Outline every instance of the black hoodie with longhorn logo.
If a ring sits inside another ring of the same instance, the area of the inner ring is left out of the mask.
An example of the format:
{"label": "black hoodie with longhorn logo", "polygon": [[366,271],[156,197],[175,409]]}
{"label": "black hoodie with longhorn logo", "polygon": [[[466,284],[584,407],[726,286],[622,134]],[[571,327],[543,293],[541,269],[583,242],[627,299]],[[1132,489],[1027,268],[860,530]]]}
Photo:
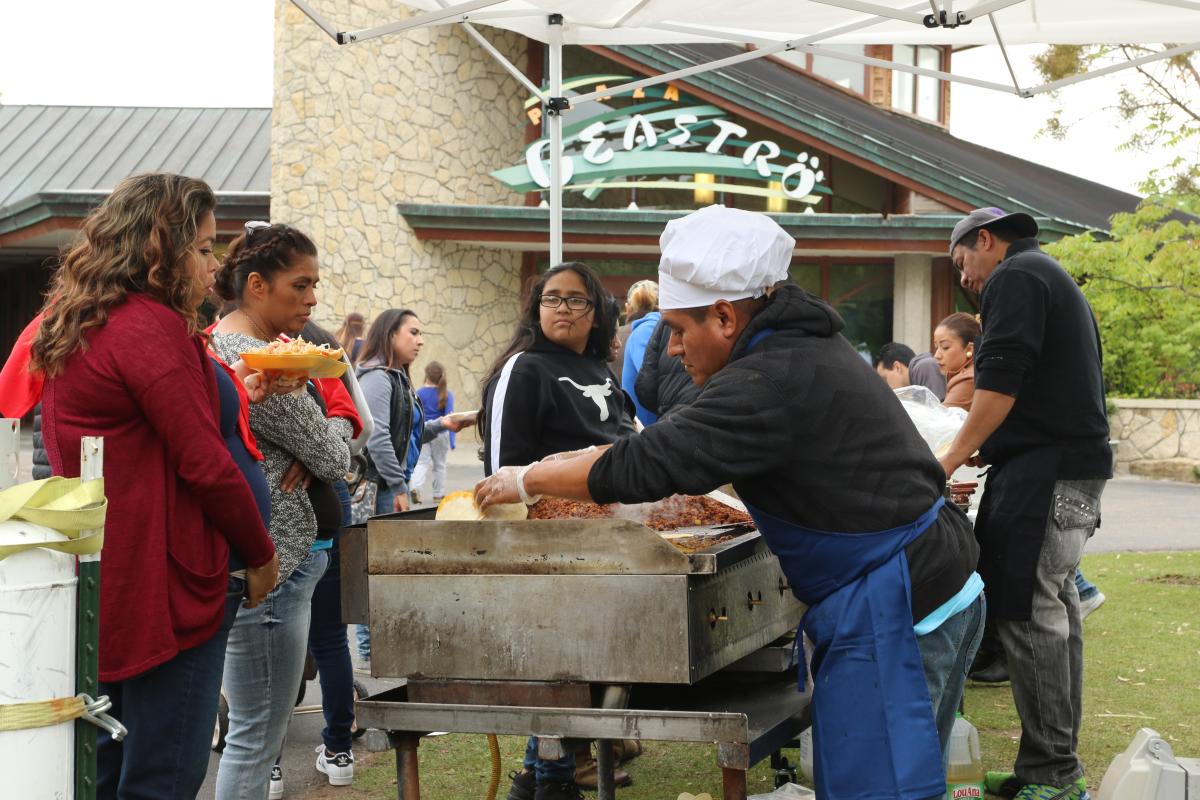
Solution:
{"label": "black hoodie with longhorn logo", "polygon": [[[791,284],[778,288],[735,344],[729,363],[707,381],[696,400],[634,436],[619,440],[594,466],[589,477],[589,492],[596,502],[647,502],[677,493],[699,495],[731,482],[743,501],[787,522],[815,530],[860,533],[887,530],[916,521],[942,495],[945,479],[942,469],[893,392],[842,336],[843,321],[829,305]],[[977,564],[978,550],[968,519],[948,502],[933,525],[906,548],[912,586],[913,619],[919,621],[961,590]],[[763,329],[771,332],[750,348],[750,341]]]}
{"label": "black hoodie with longhorn logo", "polygon": [[483,447],[485,474],[490,474],[503,466],[521,466],[537,461],[550,454],[611,443],[633,432],[633,405],[606,364],[549,341],[539,333],[533,345],[527,350],[510,357],[485,393],[483,408],[486,421]]}

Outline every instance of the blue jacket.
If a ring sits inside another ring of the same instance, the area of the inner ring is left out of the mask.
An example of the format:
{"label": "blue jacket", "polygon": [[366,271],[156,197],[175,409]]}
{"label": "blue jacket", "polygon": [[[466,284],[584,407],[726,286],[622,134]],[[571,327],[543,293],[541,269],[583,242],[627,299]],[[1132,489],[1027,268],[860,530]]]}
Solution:
{"label": "blue jacket", "polygon": [[658,415],[646,409],[640,401],[634,389],[635,383],[643,362],[647,345],[656,326],[661,319],[661,312],[653,311],[632,323],[631,332],[625,345],[621,376],[621,384],[633,401],[637,418],[645,425],[649,425],[657,420]]}

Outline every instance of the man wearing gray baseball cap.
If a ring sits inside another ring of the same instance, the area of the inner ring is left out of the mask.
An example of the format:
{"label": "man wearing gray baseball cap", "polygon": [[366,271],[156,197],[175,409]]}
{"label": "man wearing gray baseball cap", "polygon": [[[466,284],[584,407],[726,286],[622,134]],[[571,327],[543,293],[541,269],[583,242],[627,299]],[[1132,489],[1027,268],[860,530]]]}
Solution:
{"label": "man wearing gray baseball cap", "polygon": [[964,287],[981,294],[982,337],[975,359],[976,391],[967,421],[941,462],[947,476],[977,453],[990,469],[975,528],[989,612],[1007,656],[1014,702],[1022,722],[1022,736],[1013,773],[988,773],[988,792],[1025,800],[1083,800],[1088,797],[1082,765],[1075,751],[1082,713],[1082,626],[1075,576],[1085,543],[1099,523],[1101,494],[1112,469],[1101,367],[1102,347],[1093,312],[1072,277],[1038,246],[1038,225],[1031,215],[988,208],[974,210],[954,227],[949,252]]}

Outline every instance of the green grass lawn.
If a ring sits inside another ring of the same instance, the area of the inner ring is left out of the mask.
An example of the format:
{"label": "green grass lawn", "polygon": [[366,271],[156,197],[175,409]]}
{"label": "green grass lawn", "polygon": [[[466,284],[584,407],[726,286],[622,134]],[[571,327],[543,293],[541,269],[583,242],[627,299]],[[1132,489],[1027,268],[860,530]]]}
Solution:
{"label": "green grass lawn", "polygon": [[[1085,623],[1085,703],[1080,748],[1091,789],[1096,790],[1111,759],[1126,747],[1138,727],[1151,727],[1167,739],[1178,756],[1200,757],[1200,552],[1101,554],[1084,558],[1084,572],[1109,598]],[[629,765],[635,783],[617,794],[625,800],[674,800],[681,791],[720,797],[720,774],[713,745],[649,743],[645,754]],[[424,740],[420,750],[422,797],[428,800],[483,800],[491,770],[485,736],[453,735]],[[969,684],[965,701],[967,715],[979,729],[987,769],[1010,769],[1021,730],[1008,685]],[[320,795],[348,800],[395,798],[393,755],[361,753],[353,788]],[[504,772],[518,768],[525,741],[517,737],[500,738]],[[765,762],[750,771],[750,793],[771,791],[774,775]],[[499,793],[501,800],[507,795],[508,777],[503,778]],[[796,750],[787,753],[795,762]]]}

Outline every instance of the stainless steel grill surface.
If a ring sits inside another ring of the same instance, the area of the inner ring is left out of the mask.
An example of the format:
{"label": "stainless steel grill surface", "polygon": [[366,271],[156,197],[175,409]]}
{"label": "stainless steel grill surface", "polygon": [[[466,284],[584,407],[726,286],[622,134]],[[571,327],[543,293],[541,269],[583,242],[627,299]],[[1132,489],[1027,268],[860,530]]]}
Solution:
{"label": "stainless steel grill surface", "polygon": [[797,625],[805,607],[793,596],[774,556],[770,554],[758,532],[745,525],[689,529],[680,533],[737,533],[737,537],[696,553],[684,554],[646,526],[624,519],[454,522],[433,520],[431,509],[372,519],[367,526],[348,529],[341,540],[344,619],[349,622],[371,621],[373,672],[387,676],[456,679],[690,684],[760,649]]}

